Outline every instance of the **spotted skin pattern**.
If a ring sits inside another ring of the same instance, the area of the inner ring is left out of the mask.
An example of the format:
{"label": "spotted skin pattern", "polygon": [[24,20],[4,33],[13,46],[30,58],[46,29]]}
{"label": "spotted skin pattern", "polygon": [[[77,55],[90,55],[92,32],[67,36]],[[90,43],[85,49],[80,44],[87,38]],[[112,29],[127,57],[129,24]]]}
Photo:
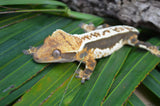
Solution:
{"label": "spotted skin pattern", "polygon": [[96,27],[92,24],[85,24],[83,23],[80,25],[82,29],[84,29],[86,33],[82,34],[74,34],[72,35],[63,31],[59,29],[55,31],[52,35],[47,37],[44,41],[43,45],[39,47],[32,47],[29,49],[24,51],[25,54],[32,54],[35,61],[39,63],[53,63],[58,62],[62,63],[65,62],[82,61],[85,65],[85,66],[84,70],[79,69],[77,72],[78,74],[77,78],[81,78],[81,82],[84,83],[85,81],[90,79],[90,77],[94,70],[96,65],[96,60],[94,59],[99,59],[106,56],[110,55],[116,51],[123,47],[123,45],[129,45],[139,47],[145,49],[149,51],[153,54],[159,57],[160,57],[160,52],[158,49],[158,47],[146,42],[140,41],[137,39],[139,31],[135,28],[130,26],[121,25],[109,27],[110,26],[106,24]]}

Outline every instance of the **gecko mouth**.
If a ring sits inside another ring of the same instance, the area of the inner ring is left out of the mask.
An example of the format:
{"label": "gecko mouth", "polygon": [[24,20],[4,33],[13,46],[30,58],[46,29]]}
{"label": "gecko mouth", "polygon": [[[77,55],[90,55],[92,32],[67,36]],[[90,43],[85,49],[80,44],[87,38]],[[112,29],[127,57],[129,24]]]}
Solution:
{"label": "gecko mouth", "polygon": [[42,60],[34,59],[35,62],[40,63],[60,63],[71,62],[67,60],[58,60],[48,61]]}
{"label": "gecko mouth", "polygon": [[61,63],[68,62],[72,62],[72,60],[65,59],[51,60],[46,59],[48,58],[41,59],[36,56],[36,54],[34,54],[34,58],[33,58],[35,62],[40,63]]}

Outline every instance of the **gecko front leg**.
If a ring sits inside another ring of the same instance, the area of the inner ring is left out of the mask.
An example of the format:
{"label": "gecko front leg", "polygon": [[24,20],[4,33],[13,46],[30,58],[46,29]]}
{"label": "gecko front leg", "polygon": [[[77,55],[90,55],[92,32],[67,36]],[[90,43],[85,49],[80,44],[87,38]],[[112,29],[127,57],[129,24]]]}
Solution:
{"label": "gecko front leg", "polygon": [[91,75],[92,75],[92,74],[94,70],[96,65],[96,61],[93,57],[91,53],[92,52],[86,51],[88,49],[83,49],[85,50],[77,54],[77,59],[78,61],[82,61],[85,65],[85,67],[84,71],[80,69],[78,72],[78,74],[77,78],[81,78],[81,83],[84,83],[86,81],[84,80],[89,80]]}
{"label": "gecko front leg", "polygon": [[78,76],[76,77],[81,78],[81,83],[84,83],[86,81],[84,80],[89,80],[91,75],[92,75],[93,72],[96,65],[96,60],[92,59],[91,59],[87,61],[86,60],[85,65],[86,65],[84,71],[82,70],[78,71]]}

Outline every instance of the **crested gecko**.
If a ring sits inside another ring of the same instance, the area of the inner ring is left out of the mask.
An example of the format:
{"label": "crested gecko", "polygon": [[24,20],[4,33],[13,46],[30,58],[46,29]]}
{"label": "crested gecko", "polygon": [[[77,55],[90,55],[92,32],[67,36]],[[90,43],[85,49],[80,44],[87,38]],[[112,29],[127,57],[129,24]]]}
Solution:
{"label": "crested gecko", "polygon": [[59,63],[66,62],[81,61],[85,64],[85,68],[83,72],[83,70],[79,70],[78,73],[78,78],[81,78],[81,83],[85,83],[85,80],[89,80],[90,77],[94,70],[96,65],[96,60],[94,59],[99,59],[103,57],[105,57],[109,55],[123,47],[123,45],[127,44],[132,46],[136,46],[145,49],[149,51],[153,54],[159,57],[160,57],[160,52],[158,49],[158,47],[146,42],[140,41],[137,39],[139,31],[135,28],[130,26],[123,25],[113,26],[110,27],[106,24],[96,27],[92,24],[83,24],[85,23],[81,24],[81,28],[85,30],[87,32],[83,34],[74,34],[72,35],[64,31],[59,29],[55,31],[52,35],[45,38],[44,43],[42,46],[38,47],[32,47],[29,49],[24,51],[25,54],[32,54],[33,56],[34,61],[38,62],[39,63],[48,63],[61,62]]}

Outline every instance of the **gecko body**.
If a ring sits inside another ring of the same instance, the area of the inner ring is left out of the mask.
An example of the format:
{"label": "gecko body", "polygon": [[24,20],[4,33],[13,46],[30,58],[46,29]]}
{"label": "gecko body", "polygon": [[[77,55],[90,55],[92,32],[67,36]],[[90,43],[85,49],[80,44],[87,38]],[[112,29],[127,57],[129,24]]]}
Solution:
{"label": "gecko body", "polygon": [[88,80],[93,72],[96,65],[96,60],[94,59],[99,59],[106,56],[110,55],[121,48],[126,44],[133,46],[136,46],[145,49],[149,51],[153,54],[159,57],[160,57],[160,52],[157,47],[158,46],[153,46],[152,44],[140,41],[137,39],[139,31],[135,28],[130,26],[121,25],[117,26],[108,27],[108,25],[102,25],[97,27],[97,28],[92,24],[81,24],[81,28],[82,28],[87,32],[83,34],[74,34],[72,35],[59,29],[55,31],[52,35],[47,37],[44,41],[43,45],[39,47],[33,47],[29,49],[24,51],[25,54],[33,54],[33,58],[36,62],[41,63],[46,63],[63,62],[67,62],[80,61],[82,60],[85,65],[85,69],[83,70],[79,70],[78,73],[78,78],[82,78],[81,82],[84,83],[86,79]]}

